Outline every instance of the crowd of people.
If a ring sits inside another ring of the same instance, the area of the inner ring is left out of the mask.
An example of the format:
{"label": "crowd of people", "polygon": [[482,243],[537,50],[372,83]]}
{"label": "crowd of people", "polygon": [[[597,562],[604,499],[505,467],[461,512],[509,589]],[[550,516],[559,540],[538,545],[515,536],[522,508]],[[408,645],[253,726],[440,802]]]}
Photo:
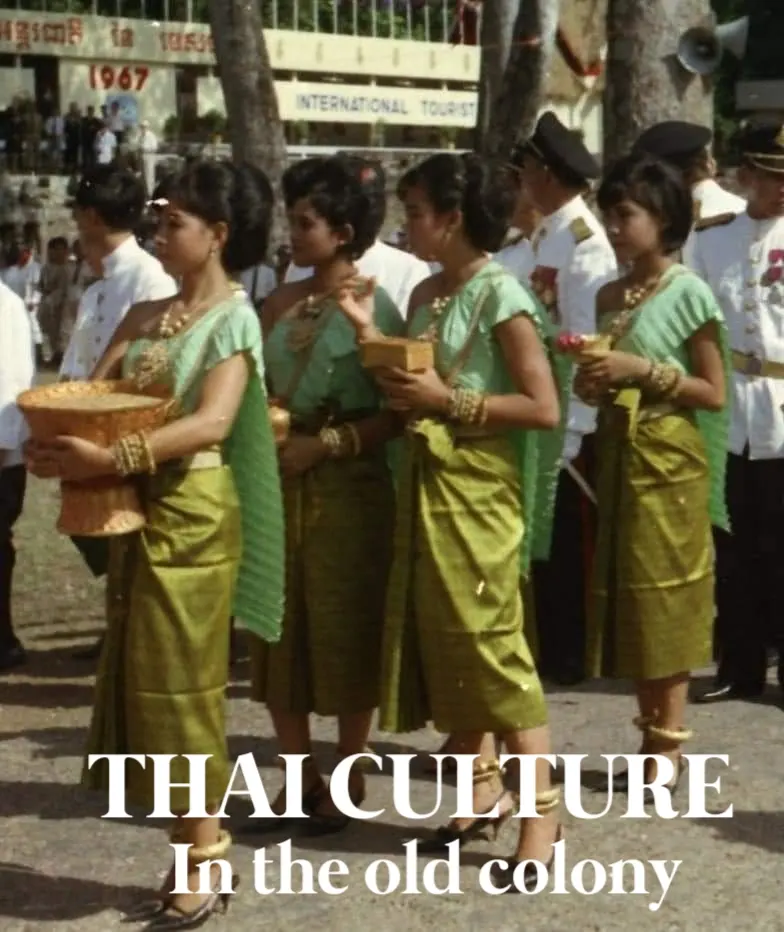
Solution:
{"label": "crowd of people", "polygon": [[116,100],[97,109],[91,105],[84,108],[72,102],[64,113],[59,110],[49,94],[37,101],[18,94],[0,114],[0,165],[10,173],[61,173],[73,176],[89,170],[97,164],[110,163],[120,156],[141,168],[158,150],[158,140],[147,121],[129,121]]}
{"label": "crowd of people", "polygon": [[[208,818],[175,818],[170,839],[189,844],[190,892],[173,891],[170,871],[156,898],[131,914],[154,931],[192,927],[228,901],[221,891],[198,893],[199,865],[229,853],[231,837],[216,815],[229,778],[224,709],[232,619],[249,631],[253,697],[269,710],[282,754],[305,754],[301,801],[313,834],[340,833],[351,821],[332,801],[324,765],[311,754],[310,715],[337,718],[336,760],[364,753],[375,713],[382,731],[409,732],[431,724],[446,737],[444,752],[474,754],[474,811],[499,815],[450,822],[422,840],[420,851],[440,852],[510,818],[517,805],[515,777],[497,764],[500,743],[512,754],[547,754],[563,737],[550,734],[543,677],[571,683],[589,675],[622,678],[634,686],[647,777],[676,790],[682,775],[690,673],[719,658],[718,680],[704,700],[756,696],[764,688],[769,647],[780,647],[774,568],[784,548],[784,328],[784,128],[760,121],[744,128],[739,139],[744,203],[715,185],[708,131],[686,124],[662,124],[643,134],[630,154],[602,171],[579,139],[548,112],[504,165],[473,154],[438,153],[406,171],[395,192],[405,209],[407,252],[379,241],[388,195],[380,166],[346,155],[302,160],[288,168],[281,183],[290,227],[290,253],[265,266],[274,193],[258,169],[209,160],[187,164],[160,184],[149,207],[156,228],[151,252],[136,242],[146,198],[140,181],[122,168],[101,165],[84,178],[73,199],[81,251],[98,279],[84,290],[60,372],[64,379],[131,377],[142,387],[164,380],[179,404],[170,423],[106,449],[71,437],[26,443],[15,396],[33,380],[29,313],[21,298],[0,290],[0,531],[2,668],[25,662],[10,616],[13,524],[21,511],[26,468],[39,477],[86,481],[105,476],[135,477],[144,491],[147,525],[141,532],[110,540],[75,541],[94,573],[108,575],[107,626],[98,668],[89,753],[207,754]],[[493,877],[504,888],[521,862],[526,886],[538,881],[532,859],[548,865],[562,831],[550,767],[539,760],[534,786],[538,818],[522,819],[514,856]],[[362,366],[362,346],[402,336],[431,344],[435,365],[426,371]],[[127,799],[149,811],[153,791],[151,770],[128,767]],[[172,812],[187,811],[187,761],[172,761]],[[362,806],[368,787],[361,759],[349,770],[350,799]],[[100,764],[84,772],[86,785],[106,791],[109,772]],[[241,831],[261,835],[286,822],[250,820]],[[574,352],[574,333],[599,341],[603,350]],[[270,412],[288,411],[287,432]],[[592,188],[601,222],[585,201]],[[271,806],[282,814],[285,786]]]}

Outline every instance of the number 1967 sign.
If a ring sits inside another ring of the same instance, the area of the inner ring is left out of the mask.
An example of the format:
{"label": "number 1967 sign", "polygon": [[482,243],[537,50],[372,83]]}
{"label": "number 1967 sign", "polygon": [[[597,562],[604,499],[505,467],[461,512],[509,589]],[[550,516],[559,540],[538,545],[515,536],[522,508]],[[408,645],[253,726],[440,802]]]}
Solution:
{"label": "number 1967 sign", "polygon": [[142,92],[150,76],[150,68],[145,66],[129,66],[117,67],[107,64],[103,65],[91,64],[89,68],[89,84],[91,89],[109,92],[113,91],[132,92],[138,93]]}
{"label": "number 1967 sign", "polygon": [[176,69],[171,67],[140,64],[113,64],[99,60],[91,62],[62,59],[59,63],[59,77],[61,97],[65,109],[73,102],[83,109],[90,105],[97,109],[116,101],[121,103],[121,108],[132,122],[142,119],[148,119],[157,133],[169,117],[177,112],[176,86]]}

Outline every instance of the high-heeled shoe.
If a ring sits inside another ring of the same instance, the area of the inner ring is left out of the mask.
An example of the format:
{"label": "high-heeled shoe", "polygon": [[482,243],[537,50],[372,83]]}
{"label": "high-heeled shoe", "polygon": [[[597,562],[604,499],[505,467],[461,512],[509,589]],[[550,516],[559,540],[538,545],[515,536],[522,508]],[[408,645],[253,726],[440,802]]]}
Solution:
{"label": "high-heeled shoe", "polygon": [[[306,819],[311,816],[320,802],[326,789],[323,779],[318,771],[318,765],[314,758],[310,756],[303,761],[303,778],[307,772],[311,780],[311,786],[303,793],[301,807]],[[250,819],[236,829],[237,835],[255,837],[265,834],[281,831],[303,821],[302,817],[288,816],[280,816],[268,818]],[[283,790],[278,798],[282,798]]]}
{"label": "high-heeled shoe", "polygon": [[[319,837],[341,833],[353,822],[352,817],[342,812],[318,812],[320,804],[331,801],[331,795],[327,786],[322,783],[320,795],[313,806],[304,829],[304,834],[310,837]],[[352,804],[358,808],[365,802],[366,790],[363,774],[369,769],[370,763],[367,759],[359,759],[352,766],[351,770],[362,775],[362,784],[359,792],[355,794],[349,793]],[[348,755],[338,749],[337,756],[339,761]]]}
{"label": "high-heeled shoe", "polygon": [[[166,911],[172,897],[169,891],[174,881],[174,866],[169,871],[159,892],[149,899],[141,902],[127,911],[121,919],[121,923],[136,923],[150,920]],[[185,843],[185,833],[184,828],[180,820],[175,820],[170,829],[169,834],[170,844]]]}
{"label": "high-heeled shoe", "polygon": [[[647,749],[649,736],[648,731],[653,721],[650,717],[638,716],[633,719],[633,724],[642,732],[643,738],[641,745],[637,753],[638,755],[645,754]],[[628,770],[612,776],[611,780],[608,778],[608,789],[611,782],[613,792],[621,793],[628,793],[629,781]]]}
{"label": "high-heeled shoe", "polygon": [[[216,913],[224,914],[228,911],[231,897],[239,885],[240,877],[235,873],[232,877],[232,893],[224,893],[214,888],[204,901],[195,909],[189,911],[175,904],[172,896],[163,910],[158,912],[144,928],[144,932],[178,932],[201,927]],[[189,868],[194,868],[203,863],[225,857],[232,845],[231,835],[224,830],[215,844],[201,848],[190,848],[188,852]]]}
{"label": "high-heeled shoe", "polygon": [[[431,755],[426,755],[422,769],[424,773],[430,776],[435,776],[438,772],[439,762],[435,761]],[[452,758],[446,758],[440,762],[442,775],[450,775],[456,773],[457,767],[457,762]],[[447,754],[451,753],[450,748],[452,737],[449,736],[435,753],[438,754]]]}
{"label": "high-heeled shoe", "polygon": [[[528,859],[518,859],[513,857],[506,860],[506,868],[494,863],[491,872],[491,877],[498,887],[502,886],[506,888],[504,892],[511,893],[517,893],[524,892],[515,884],[514,877],[515,872],[521,863],[526,864],[523,871],[522,886],[526,892],[533,892],[539,884],[539,872],[536,865]],[[560,791],[556,788],[536,794],[535,805],[537,814],[543,816],[548,814],[558,807],[560,800]],[[558,824],[553,846],[562,840],[563,836],[562,826]],[[555,856],[555,850],[545,866],[548,875],[552,867]]]}
{"label": "high-heeled shoe", "polygon": [[[674,797],[680,785],[682,777],[686,769],[686,764],[680,752],[680,746],[693,737],[693,732],[684,728],[671,730],[652,725],[649,729],[649,735],[653,741],[666,744],[669,750],[678,750],[678,755],[676,765],[676,772],[674,778],[664,787],[670,791],[670,798]],[[654,805],[655,801],[653,791],[647,786],[644,790],[644,805]]]}
{"label": "high-heeled shoe", "polygon": [[422,853],[431,853],[440,852],[453,842],[458,841],[461,846],[481,836],[489,828],[495,840],[503,825],[514,813],[514,795],[503,786],[503,772],[497,760],[475,763],[472,781],[474,786],[497,777],[501,778],[502,788],[501,792],[491,807],[490,812],[506,798],[512,799],[512,805],[495,817],[487,815],[478,817],[464,827],[460,828],[451,824],[439,827],[431,837],[419,841],[418,850]]}

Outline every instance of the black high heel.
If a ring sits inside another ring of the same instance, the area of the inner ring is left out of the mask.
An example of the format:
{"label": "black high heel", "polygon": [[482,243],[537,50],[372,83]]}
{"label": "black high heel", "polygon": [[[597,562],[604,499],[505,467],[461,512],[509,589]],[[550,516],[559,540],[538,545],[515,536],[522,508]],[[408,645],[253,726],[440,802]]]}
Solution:
{"label": "black high heel", "polygon": [[[463,828],[449,825],[439,827],[431,837],[419,841],[418,850],[422,853],[435,853],[443,851],[449,844],[458,841],[461,846],[480,837],[486,829],[490,828],[494,839],[497,837],[504,823],[513,815],[514,809],[513,805],[497,817],[479,816]],[[492,779],[497,776],[501,778],[503,773],[497,760],[478,763],[475,767],[472,782],[474,786]],[[511,792],[504,788],[490,809],[493,809],[500,804],[505,797],[515,798]]]}
{"label": "black high heel", "polygon": [[[225,914],[228,910],[231,897],[239,886],[240,878],[238,874],[232,874],[232,893],[223,893],[214,888],[210,894],[195,910],[187,911],[174,904],[172,895],[158,910],[145,927],[144,932],[174,932],[201,927],[216,913]],[[222,858],[227,854],[232,844],[231,834],[224,830],[215,844],[202,848],[190,848],[188,852],[189,867],[193,868],[200,864]]]}
{"label": "black high heel", "polygon": [[[278,816],[270,818],[252,819],[242,824],[236,831],[238,836],[255,837],[281,831],[303,822],[303,817]],[[305,818],[310,818],[321,800],[326,788],[315,761],[312,757],[307,757],[303,763],[303,771],[307,769],[316,777],[312,785],[302,796],[302,810],[305,814]]]}
{"label": "black high heel", "polygon": [[[173,875],[174,866],[169,871],[161,889],[156,895],[147,900],[143,901],[125,912],[121,920],[122,924],[138,923],[151,920],[165,912],[171,900],[172,896],[168,889],[172,886],[174,879]],[[170,844],[185,843],[185,837],[180,820],[175,820],[170,829],[169,838]]]}
{"label": "black high heel", "polygon": [[[633,719],[633,724],[643,733],[643,741],[637,753],[638,755],[646,753],[648,740],[648,730],[653,721],[650,717],[638,716]],[[608,790],[611,784],[612,790],[620,794],[628,793],[629,783],[629,778],[628,771],[624,771],[613,775],[611,780],[608,779]]]}
{"label": "black high heel", "polygon": [[[523,875],[523,887],[526,892],[533,892],[539,884],[539,872],[535,864],[531,863],[529,859],[519,860],[515,858],[509,858],[506,863],[506,867],[502,868],[496,863],[491,870],[491,877],[498,887],[505,886],[505,893],[517,893],[524,892],[514,883],[514,873],[521,863],[525,864]],[[537,815],[545,815],[553,811],[560,803],[560,791],[556,788],[537,794],[535,802]],[[562,840],[563,836],[562,826],[558,824],[555,840],[553,846]],[[555,857],[555,850],[545,866],[548,875],[552,868]]]}
{"label": "black high heel", "polygon": [[[337,834],[348,828],[352,821],[352,817],[341,812],[323,813],[318,811],[319,804],[332,799],[328,787],[322,784],[320,796],[314,803],[304,830],[305,835],[312,837],[319,837]],[[364,803],[366,795],[366,788],[363,781],[361,791],[355,796],[350,796],[352,804],[358,808]],[[355,767],[357,772],[364,773],[368,768],[368,761],[360,758],[352,767],[352,772]],[[344,759],[346,755],[338,749],[338,759]]]}
{"label": "black high heel", "polygon": [[[693,732],[684,728],[670,730],[652,724],[649,728],[649,736],[655,742],[667,745],[666,751],[678,750],[678,754],[675,777],[664,787],[669,790],[671,798],[674,797],[680,785],[683,774],[686,769],[686,764],[680,753],[680,746],[693,737]],[[653,805],[655,801],[651,788],[644,788],[644,805]]]}
{"label": "black high heel", "polygon": [[144,932],[176,932],[198,928],[205,924],[212,916],[217,914],[224,915],[228,912],[231,896],[233,896],[239,884],[239,875],[235,874],[232,878],[232,892],[227,894],[214,889],[209,897],[196,910],[186,911],[177,906],[170,904],[145,927]]}

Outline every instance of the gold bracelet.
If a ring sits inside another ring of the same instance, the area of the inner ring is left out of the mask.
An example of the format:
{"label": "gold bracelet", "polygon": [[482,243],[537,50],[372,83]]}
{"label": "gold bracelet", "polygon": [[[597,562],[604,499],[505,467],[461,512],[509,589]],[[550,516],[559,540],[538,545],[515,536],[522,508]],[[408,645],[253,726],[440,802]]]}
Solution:
{"label": "gold bracelet", "polygon": [[682,377],[681,371],[675,366],[662,363],[653,363],[649,374],[645,380],[645,386],[651,394],[663,401],[671,400],[678,393]]}
{"label": "gold bracelet", "polygon": [[122,438],[111,447],[111,453],[118,475],[122,477],[145,473],[154,474],[157,468],[148,443],[146,436],[140,433],[135,433]]}
{"label": "gold bracelet", "polygon": [[155,475],[157,471],[157,465],[149,441],[149,436],[145,433],[140,434],[143,451],[144,465],[144,473],[151,475]]}
{"label": "gold bracelet", "polygon": [[330,458],[335,459],[343,458],[346,454],[346,442],[345,435],[335,428],[325,427],[319,433],[319,438],[327,449]]}
{"label": "gold bracelet", "polygon": [[461,423],[476,426],[482,426],[487,418],[487,397],[480,392],[462,388],[456,388],[451,391],[448,407],[448,413],[450,418]]}
{"label": "gold bracelet", "polygon": [[362,453],[362,441],[359,433],[356,427],[352,424],[346,424],[343,428],[344,433],[347,435],[351,445],[351,452],[352,456],[357,457]]}

